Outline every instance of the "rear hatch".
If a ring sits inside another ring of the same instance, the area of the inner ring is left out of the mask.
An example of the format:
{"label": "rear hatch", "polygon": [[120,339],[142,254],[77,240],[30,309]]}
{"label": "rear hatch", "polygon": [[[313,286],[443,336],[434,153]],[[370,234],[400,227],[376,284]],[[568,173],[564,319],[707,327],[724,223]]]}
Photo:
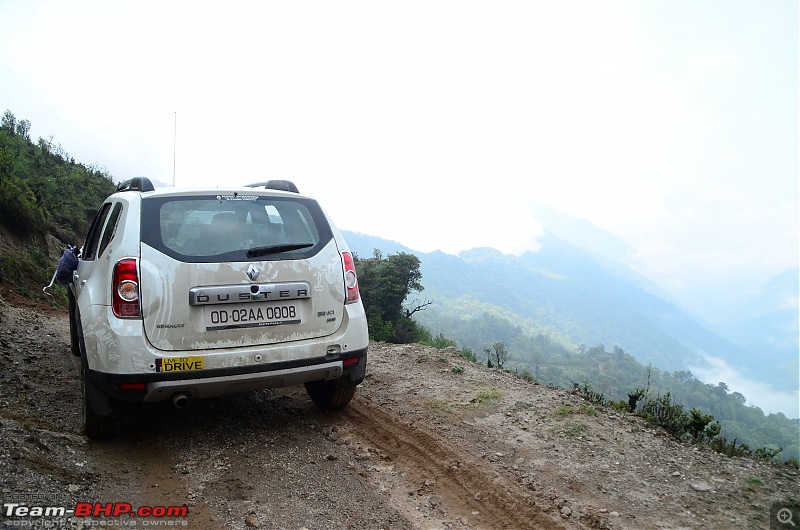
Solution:
{"label": "rear hatch", "polygon": [[342,324],[345,298],[342,258],[325,215],[314,200],[290,193],[248,191],[243,192],[167,195],[149,197],[142,199],[142,238],[140,268],[141,305],[146,336],[153,346],[163,351],[177,351],[265,345],[327,336],[337,331]]}

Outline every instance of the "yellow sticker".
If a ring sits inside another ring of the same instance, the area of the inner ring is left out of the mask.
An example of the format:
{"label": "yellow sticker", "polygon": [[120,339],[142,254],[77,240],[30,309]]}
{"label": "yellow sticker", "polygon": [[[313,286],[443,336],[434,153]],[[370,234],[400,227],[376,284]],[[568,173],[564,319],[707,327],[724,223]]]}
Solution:
{"label": "yellow sticker", "polygon": [[201,370],[204,369],[204,357],[200,356],[194,356],[190,357],[164,358],[157,360],[156,369],[157,372],[175,372]]}

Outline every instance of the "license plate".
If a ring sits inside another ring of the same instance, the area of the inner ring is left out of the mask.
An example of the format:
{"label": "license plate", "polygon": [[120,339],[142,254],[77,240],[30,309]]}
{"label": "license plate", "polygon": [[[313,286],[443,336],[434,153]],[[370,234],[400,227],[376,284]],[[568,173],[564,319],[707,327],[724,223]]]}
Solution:
{"label": "license plate", "polygon": [[204,357],[200,356],[194,356],[188,357],[165,358],[157,359],[156,366],[156,372],[177,372],[199,370],[204,369]]}
{"label": "license plate", "polygon": [[246,303],[244,304],[229,304],[204,307],[206,328],[207,331],[243,328],[251,328],[297,324],[301,323],[300,310],[298,306],[291,304],[274,304]]}

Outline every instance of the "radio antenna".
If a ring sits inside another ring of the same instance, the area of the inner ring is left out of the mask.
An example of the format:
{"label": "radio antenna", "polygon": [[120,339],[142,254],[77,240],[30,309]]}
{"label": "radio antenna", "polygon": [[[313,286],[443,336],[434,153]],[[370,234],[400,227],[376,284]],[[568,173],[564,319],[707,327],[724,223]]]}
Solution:
{"label": "radio antenna", "polygon": [[176,156],[176,142],[177,120],[177,113],[175,110],[174,117],[174,123],[173,146],[173,187],[175,187],[175,178]]}

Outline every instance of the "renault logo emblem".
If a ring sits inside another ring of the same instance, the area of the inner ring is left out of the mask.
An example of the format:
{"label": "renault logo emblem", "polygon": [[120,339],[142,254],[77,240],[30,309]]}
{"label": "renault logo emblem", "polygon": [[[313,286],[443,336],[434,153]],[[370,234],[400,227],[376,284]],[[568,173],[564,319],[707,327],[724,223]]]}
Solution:
{"label": "renault logo emblem", "polygon": [[255,281],[258,277],[260,273],[259,269],[256,265],[251,263],[248,268],[246,272],[246,273],[248,277],[251,281]]}

